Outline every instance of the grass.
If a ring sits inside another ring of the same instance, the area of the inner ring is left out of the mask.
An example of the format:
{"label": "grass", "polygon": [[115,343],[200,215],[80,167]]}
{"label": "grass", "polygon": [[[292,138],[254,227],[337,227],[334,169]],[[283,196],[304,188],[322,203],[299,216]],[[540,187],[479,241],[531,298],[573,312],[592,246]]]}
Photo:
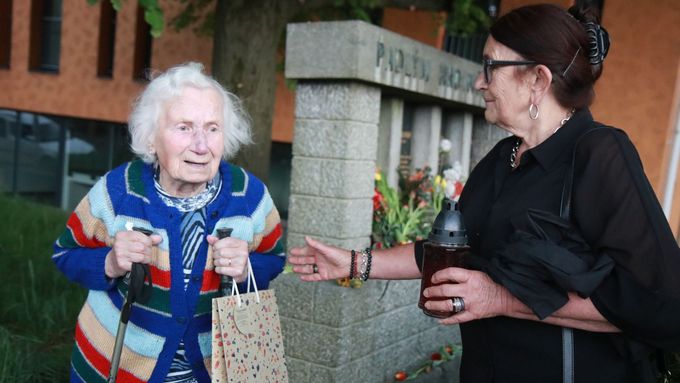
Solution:
{"label": "grass", "polygon": [[51,260],[52,244],[64,229],[68,214],[58,209],[0,195],[0,271],[2,275],[0,284],[0,382],[68,382],[70,358],[76,317],[87,291],[70,282],[60,273]]}
{"label": "grass", "polygon": [[[68,214],[58,209],[18,199],[13,199],[0,194],[0,271],[3,275],[0,279],[0,382],[67,382],[76,316],[85,299],[86,290],[68,281],[56,268],[50,258],[52,251],[52,242],[63,232]],[[680,354],[674,354],[671,359],[672,382],[680,382]]]}

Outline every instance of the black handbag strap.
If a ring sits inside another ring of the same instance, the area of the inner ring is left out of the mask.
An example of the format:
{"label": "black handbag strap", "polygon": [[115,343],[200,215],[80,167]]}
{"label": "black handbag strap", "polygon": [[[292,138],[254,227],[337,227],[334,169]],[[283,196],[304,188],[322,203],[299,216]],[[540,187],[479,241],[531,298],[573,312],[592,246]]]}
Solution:
{"label": "black handbag strap", "polygon": [[[570,164],[566,171],[561,198],[560,209],[560,217],[568,221],[571,219],[572,195],[574,174],[576,151],[579,143],[589,133],[602,129],[602,127],[596,127],[583,133],[576,141],[574,145]],[[573,383],[574,379],[574,340],[572,328],[562,327],[563,371],[563,383]]]}
{"label": "black handbag strap", "polygon": [[597,126],[585,132],[577,138],[573,148],[571,162],[566,172],[563,187],[560,206],[560,217],[566,220],[570,220],[571,216],[572,199],[571,194],[572,196],[574,173],[575,161],[576,153],[578,145],[583,138],[590,133],[606,128],[602,126]]}

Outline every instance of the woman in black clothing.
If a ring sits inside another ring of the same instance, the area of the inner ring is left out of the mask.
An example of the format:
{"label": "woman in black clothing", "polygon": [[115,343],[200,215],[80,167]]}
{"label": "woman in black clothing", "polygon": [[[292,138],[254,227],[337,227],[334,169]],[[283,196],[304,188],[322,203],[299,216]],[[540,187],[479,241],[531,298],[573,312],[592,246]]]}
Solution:
{"label": "woman in black clothing", "polygon": [[[486,102],[485,119],[513,135],[499,142],[473,170],[459,202],[471,247],[470,268],[446,268],[431,278],[439,285],[426,290],[427,309],[452,312],[452,316],[440,321],[444,324],[460,324],[464,350],[461,368],[462,382],[654,382],[661,350],[678,350],[680,342],[680,251],[647,178],[634,146],[622,131],[595,123],[588,109],[593,97],[593,85],[600,75],[610,39],[592,10],[572,8],[567,12],[553,5],[535,5],[515,9],[492,25],[484,50],[483,70],[474,83]],[[349,276],[351,253],[307,238],[307,247],[292,249],[289,260],[304,281],[316,281]],[[369,277],[388,279],[419,278],[422,255],[421,242],[373,253]]]}

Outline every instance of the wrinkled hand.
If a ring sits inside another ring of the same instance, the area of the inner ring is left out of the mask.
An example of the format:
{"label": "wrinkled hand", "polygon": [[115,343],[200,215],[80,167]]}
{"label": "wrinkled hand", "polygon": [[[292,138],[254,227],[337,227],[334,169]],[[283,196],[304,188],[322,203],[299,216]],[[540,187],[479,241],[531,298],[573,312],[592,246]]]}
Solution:
{"label": "wrinkled hand", "polygon": [[[423,292],[428,299],[424,306],[431,310],[452,312],[452,316],[441,320],[441,324],[457,324],[479,319],[502,315],[507,312],[510,299],[510,294],[507,289],[496,283],[485,273],[461,268],[451,267],[436,272],[432,277],[432,282],[439,285],[430,287]],[[462,297],[466,308],[453,316],[453,308],[452,297]]]}
{"label": "wrinkled hand", "polygon": [[113,279],[124,275],[132,269],[132,263],[138,263],[147,264],[151,262],[152,251],[153,247],[161,242],[162,236],[155,234],[148,236],[140,232],[134,231],[119,231],[114,238],[112,247],[105,259],[105,270],[106,276]]}
{"label": "wrinkled hand", "polygon": [[[288,262],[293,265],[293,271],[300,275],[301,280],[306,281],[317,281],[334,279],[348,277],[349,273],[351,257],[349,251],[322,243],[309,237],[305,237],[306,246],[302,247],[292,248],[288,258]],[[314,272],[314,265],[317,265],[317,273]]]}
{"label": "wrinkled hand", "polygon": [[228,237],[220,239],[214,235],[209,235],[205,238],[212,247],[212,254],[214,267],[215,272],[221,275],[225,275],[233,277],[235,282],[239,283],[244,281],[247,277],[247,263],[249,255],[248,242],[235,237]]}

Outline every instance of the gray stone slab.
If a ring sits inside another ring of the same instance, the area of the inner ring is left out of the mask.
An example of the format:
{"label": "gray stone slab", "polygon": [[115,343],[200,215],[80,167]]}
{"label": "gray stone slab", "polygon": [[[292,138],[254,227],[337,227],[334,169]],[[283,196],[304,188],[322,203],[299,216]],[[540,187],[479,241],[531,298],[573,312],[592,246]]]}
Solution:
{"label": "gray stone slab", "polygon": [[356,82],[325,82],[299,82],[296,88],[296,105],[295,114],[296,118],[331,120],[349,120],[377,124],[379,120],[381,91],[378,87],[368,85]]}
{"label": "gray stone slab", "polygon": [[337,198],[372,198],[374,191],[374,181],[375,165],[373,161],[337,160],[295,156],[293,160],[293,170],[291,176],[291,193],[297,194]]}
{"label": "gray stone slab", "polygon": [[286,355],[286,364],[288,375],[289,381],[290,383],[301,382],[299,383],[311,381],[310,363],[288,355]]}
{"label": "gray stone slab", "polygon": [[281,323],[286,355],[306,361],[325,366],[334,367],[338,366],[339,353],[346,341],[344,340],[340,329],[330,327],[309,322],[281,316]]}
{"label": "gray stone slab", "polygon": [[483,97],[474,90],[474,81],[481,69],[480,64],[456,56],[422,43],[361,21],[340,21],[291,24],[287,27],[285,74],[287,78],[304,79],[340,79],[359,80],[389,88],[428,95],[438,98],[442,102],[450,101],[480,107],[484,106]]}
{"label": "gray stone slab", "polygon": [[440,139],[442,116],[442,112],[441,107],[434,105],[415,106],[413,116],[413,133],[411,141],[411,156],[412,154],[411,170],[424,168],[428,165],[435,173],[438,169],[439,155],[439,143]]}
{"label": "gray stone slab", "polygon": [[370,237],[371,225],[373,210],[371,198],[353,199],[335,199],[292,194],[290,198],[288,228],[289,232],[336,238]]}
{"label": "gray stone slab", "polygon": [[368,123],[345,120],[329,120],[297,118],[295,127],[293,145],[293,156],[363,160],[376,160],[378,125],[373,123]]}
{"label": "gray stone slab", "polygon": [[420,333],[425,333],[431,329],[440,326],[436,320],[423,314],[416,304],[389,311],[369,320],[368,334],[372,339],[371,351],[389,347],[393,344],[395,339],[399,339],[416,335]]}
{"label": "gray stone slab", "polygon": [[291,194],[296,194],[318,196],[320,195],[322,183],[321,178],[321,162],[317,158],[294,156],[292,159],[290,189]]}
{"label": "gray stone slab", "polygon": [[[348,363],[325,371],[325,382],[360,382],[364,383],[393,382],[395,372],[402,370],[410,371],[422,365],[433,352],[437,352],[440,347],[455,340],[456,328],[434,328],[420,334],[408,337],[399,337],[388,347],[368,353],[358,347],[353,347],[353,352],[360,357]],[[421,382],[458,382],[459,356],[457,360],[442,365],[428,374],[420,376],[416,381]]]}
{"label": "gray stone slab", "polygon": [[415,306],[419,295],[420,281],[398,281],[370,280],[365,282],[361,288],[356,289],[330,285],[320,286],[315,297],[316,307],[314,314],[314,322],[334,327],[342,327],[368,320],[387,312],[402,308]]}
{"label": "gray stone slab", "polygon": [[320,168],[321,178],[320,195],[324,197],[339,198],[367,198],[371,199],[374,193],[374,187],[375,161],[337,160],[328,159],[326,160],[320,160]]}
{"label": "gray stone slab", "polygon": [[313,303],[317,284],[308,282],[301,281],[298,275],[293,273],[287,274],[280,274],[276,279],[272,281],[270,286],[276,291],[277,301],[277,305],[281,316],[307,321],[312,321],[314,316],[314,307]]}
{"label": "gray stone slab", "polygon": [[397,170],[399,166],[401,158],[402,135],[404,108],[404,100],[397,98],[387,98],[383,97],[381,101],[381,111],[378,135],[378,152],[376,161],[377,166],[381,168],[383,173],[387,180],[388,185],[394,188],[398,188],[398,175]]}

